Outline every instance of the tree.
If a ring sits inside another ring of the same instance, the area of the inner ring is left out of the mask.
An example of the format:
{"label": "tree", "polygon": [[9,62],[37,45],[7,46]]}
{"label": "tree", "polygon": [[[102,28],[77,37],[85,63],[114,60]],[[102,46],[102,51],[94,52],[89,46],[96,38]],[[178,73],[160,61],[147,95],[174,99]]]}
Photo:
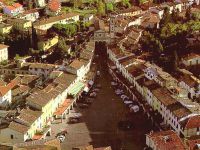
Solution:
{"label": "tree", "polygon": [[128,0],[122,0],[122,6],[127,7],[131,7],[130,1]]}
{"label": "tree", "polygon": [[19,54],[16,54],[14,58],[14,60],[19,60],[20,58]]}
{"label": "tree", "polygon": [[114,8],[113,3],[109,2],[110,3],[106,3],[106,10],[110,12],[114,11]]}
{"label": "tree", "polygon": [[161,28],[165,26],[167,24],[171,22],[171,16],[169,10],[169,9],[167,6],[164,10],[163,16],[161,20],[160,21],[160,26]]}
{"label": "tree", "polygon": [[97,6],[97,13],[100,15],[105,15],[105,4],[100,0],[99,0]]}
{"label": "tree", "polygon": [[144,38],[141,38],[140,42],[143,48],[143,49],[148,50],[156,55],[158,55],[163,52],[163,47],[161,43],[154,35],[149,32],[144,32],[143,37]]}
{"label": "tree", "polygon": [[143,4],[147,2],[147,0],[138,0],[139,5]]}
{"label": "tree", "polygon": [[179,18],[179,13],[180,15],[179,9],[175,9],[177,10],[173,9],[172,12],[171,17],[173,22],[176,23],[178,22]]}
{"label": "tree", "polygon": [[74,8],[76,8],[81,7],[83,3],[82,0],[74,0],[73,2]]}
{"label": "tree", "polygon": [[68,48],[67,46],[64,38],[60,38],[58,43],[58,47],[59,49],[60,55],[62,58],[67,55],[68,55],[68,50],[67,52]]}
{"label": "tree", "polygon": [[186,10],[185,16],[187,20],[190,20],[192,15],[191,12],[191,6],[189,6]]}

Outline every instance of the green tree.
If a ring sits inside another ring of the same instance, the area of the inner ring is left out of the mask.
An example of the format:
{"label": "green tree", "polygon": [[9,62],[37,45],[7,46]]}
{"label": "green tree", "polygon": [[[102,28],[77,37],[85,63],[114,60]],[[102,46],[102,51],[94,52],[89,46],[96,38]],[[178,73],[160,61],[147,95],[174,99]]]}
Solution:
{"label": "green tree", "polygon": [[113,3],[109,2],[110,3],[106,3],[106,10],[110,12],[114,11],[114,8]]}
{"label": "green tree", "polygon": [[19,60],[21,57],[20,58],[19,54],[16,54],[14,58],[14,60]]}
{"label": "green tree", "polygon": [[149,32],[144,32],[143,37],[144,38],[141,38],[140,42],[143,48],[143,49],[147,50],[156,55],[158,55],[163,52],[163,48],[162,44],[159,39],[154,36],[154,35]]}
{"label": "green tree", "polygon": [[73,0],[74,9],[75,8],[81,7],[83,3],[82,0]]}
{"label": "green tree", "polygon": [[173,9],[172,12],[171,17],[173,22],[176,23],[178,22],[179,18],[179,13],[180,15],[179,9],[175,9],[177,10]]}
{"label": "green tree", "polygon": [[170,11],[169,13],[169,9],[167,6],[164,10],[163,16],[161,20],[160,21],[160,26],[161,28],[165,26],[166,24],[170,23],[172,19],[171,18]]}
{"label": "green tree", "polygon": [[192,13],[191,12],[191,6],[189,6],[186,10],[185,16],[187,20],[191,20]]}
{"label": "green tree", "polygon": [[100,15],[105,15],[105,4],[100,0],[99,0],[97,6],[97,13]]}
{"label": "green tree", "polygon": [[62,58],[64,58],[67,54],[68,56],[68,50],[67,52],[68,48],[67,46],[64,38],[60,38],[58,44],[59,53]]}
{"label": "green tree", "polygon": [[128,0],[122,0],[121,4],[122,2],[122,6],[127,7],[131,7],[130,1]]}

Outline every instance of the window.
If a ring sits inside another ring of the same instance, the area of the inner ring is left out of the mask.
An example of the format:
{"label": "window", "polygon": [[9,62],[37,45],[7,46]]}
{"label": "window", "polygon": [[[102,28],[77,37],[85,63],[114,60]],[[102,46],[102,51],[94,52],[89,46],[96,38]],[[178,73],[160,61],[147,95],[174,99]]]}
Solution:
{"label": "window", "polygon": [[12,140],[14,136],[11,134],[11,138]]}

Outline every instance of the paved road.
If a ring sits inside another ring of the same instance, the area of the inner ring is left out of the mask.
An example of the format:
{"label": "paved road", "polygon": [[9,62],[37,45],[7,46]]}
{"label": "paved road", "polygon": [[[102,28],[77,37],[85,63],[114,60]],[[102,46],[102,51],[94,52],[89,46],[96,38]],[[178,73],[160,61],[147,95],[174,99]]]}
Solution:
{"label": "paved road", "polygon": [[131,116],[134,123],[134,129],[130,131],[122,131],[118,129],[117,125],[120,120],[125,120],[128,110],[119,97],[115,95],[114,90],[110,87],[111,77],[106,70],[106,66],[103,58],[99,58],[97,62],[99,71],[101,69],[101,77],[96,81],[102,85],[102,89],[99,92],[97,97],[91,106],[87,109],[77,110],[83,114],[82,123],[68,125],[65,123],[51,126],[53,131],[58,130],[68,129],[68,133],[65,140],[61,145],[63,150],[70,150],[74,147],[86,145],[91,144],[95,147],[112,146],[112,150],[142,150],[145,145],[145,134],[149,132],[151,126],[149,122],[145,119],[142,113],[135,115]]}
{"label": "paved road", "polygon": [[[133,131],[126,131],[126,132],[118,130],[117,124],[121,120],[125,120],[125,115],[128,110],[124,105],[119,97],[115,95],[114,90],[110,86],[110,76],[106,72],[97,82],[101,83],[102,88],[98,94],[98,96],[90,107],[90,108],[83,110],[79,110],[83,115],[83,122],[76,124],[69,125],[65,125],[68,131],[68,134],[65,141],[62,144],[62,149],[67,150],[71,150],[72,147],[84,145],[92,144],[96,147],[99,147],[111,145],[114,150],[118,150],[123,147],[129,150],[140,150],[144,147],[145,139],[144,134],[148,132],[148,125],[141,115],[134,115],[133,118],[135,127]],[[59,129],[64,128],[62,125]]]}

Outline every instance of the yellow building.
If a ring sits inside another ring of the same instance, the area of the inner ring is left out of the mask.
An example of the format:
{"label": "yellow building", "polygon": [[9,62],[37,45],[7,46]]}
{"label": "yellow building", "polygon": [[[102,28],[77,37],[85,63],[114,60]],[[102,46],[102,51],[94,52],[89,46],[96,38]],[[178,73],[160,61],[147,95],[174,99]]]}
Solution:
{"label": "yellow building", "polygon": [[28,31],[28,29],[32,27],[32,22],[24,19],[20,19],[16,18],[17,19],[8,19],[7,21],[8,23],[13,25],[13,28],[19,31]]}
{"label": "yellow building", "polygon": [[38,42],[38,49],[42,51],[45,51],[49,49],[53,46],[57,44],[58,42],[59,37],[57,36],[54,37],[43,41]]}
{"label": "yellow building", "polygon": [[9,24],[1,23],[0,24],[0,33],[1,35],[8,34],[11,32],[13,26]]}

